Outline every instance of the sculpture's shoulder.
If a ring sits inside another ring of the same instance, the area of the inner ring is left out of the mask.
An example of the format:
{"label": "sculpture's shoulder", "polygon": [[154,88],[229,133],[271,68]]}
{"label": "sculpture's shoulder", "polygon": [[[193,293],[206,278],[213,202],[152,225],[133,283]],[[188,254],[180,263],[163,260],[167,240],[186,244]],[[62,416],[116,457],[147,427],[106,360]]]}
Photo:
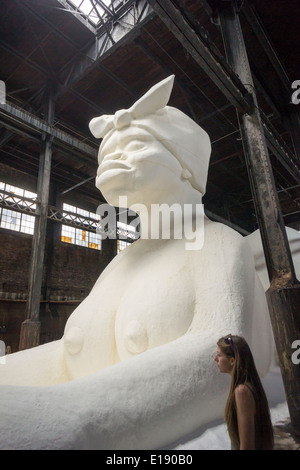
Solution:
{"label": "sculpture's shoulder", "polygon": [[192,255],[196,263],[205,262],[207,266],[217,265],[219,266],[223,265],[228,267],[236,265],[237,266],[248,264],[252,267],[253,259],[253,255],[245,238],[235,230],[224,224],[204,218],[203,243],[201,250],[195,250]]}
{"label": "sculpture's shoulder", "polygon": [[245,241],[243,236],[235,230],[228,226],[222,223],[213,221],[205,217],[204,220],[204,244],[214,244],[218,246],[224,246],[224,244],[229,244],[234,243],[237,247],[245,245]]}

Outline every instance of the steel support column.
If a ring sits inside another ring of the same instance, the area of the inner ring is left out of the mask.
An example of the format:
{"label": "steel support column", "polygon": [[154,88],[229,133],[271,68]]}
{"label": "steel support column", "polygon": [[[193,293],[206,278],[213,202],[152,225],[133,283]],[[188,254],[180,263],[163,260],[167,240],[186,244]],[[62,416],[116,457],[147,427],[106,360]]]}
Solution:
{"label": "steel support column", "polygon": [[239,116],[245,151],[245,156],[251,184],[263,245],[270,281],[270,287],[266,293],[273,330],[292,424],[295,433],[300,435],[300,366],[293,363],[292,359],[294,341],[300,339],[300,284],[296,277],[277,194],[260,115],[257,105],[257,101],[244,41],[235,1],[226,3],[219,12],[222,33],[228,61],[243,84],[252,95],[255,105],[253,112]]}
{"label": "steel support column", "polygon": [[[26,305],[26,320],[22,323],[20,337],[19,350],[27,349],[39,345],[40,328],[39,313],[40,307],[42,282],[47,222],[49,193],[51,169],[52,147],[52,137],[47,134],[43,134],[41,146],[37,193],[37,215],[36,219],[32,245],[31,259],[29,277],[29,286],[28,297]],[[54,103],[52,97],[52,93],[49,92],[47,99],[46,110],[46,120],[49,125],[53,125],[54,115]]]}
{"label": "steel support column", "polygon": [[[291,104],[288,109],[286,115],[285,115],[283,120],[285,124],[286,129],[289,131],[293,144],[294,150],[294,152],[297,157],[297,160],[299,164],[300,162],[300,116],[298,110],[297,110],[295,105]],[[295,109],[291,108],[293,105]]]}

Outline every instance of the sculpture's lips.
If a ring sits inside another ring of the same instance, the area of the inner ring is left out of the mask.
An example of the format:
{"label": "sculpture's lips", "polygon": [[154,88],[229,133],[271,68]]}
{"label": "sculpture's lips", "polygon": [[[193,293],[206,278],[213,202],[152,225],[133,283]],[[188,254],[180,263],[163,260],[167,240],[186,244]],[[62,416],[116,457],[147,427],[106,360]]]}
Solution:
{"label": "sculpture's lips", "polygon": [[109,160],[111,161],[102,162],[98,169],[97,174],[97,176],[99,176],[108,170],[130,170],[131,168],[132,167],[127,164],[119,160]]}

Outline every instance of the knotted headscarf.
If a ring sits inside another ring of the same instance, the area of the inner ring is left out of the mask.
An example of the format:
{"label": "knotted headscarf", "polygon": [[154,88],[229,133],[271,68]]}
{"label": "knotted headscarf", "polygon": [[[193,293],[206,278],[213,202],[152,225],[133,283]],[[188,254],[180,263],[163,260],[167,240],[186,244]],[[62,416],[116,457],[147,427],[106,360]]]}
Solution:
{"label": "knotted headscarf", "polygon": [[[191,185],[203,195],[205,191],[211,148],[210,140],[206,132],[196,123],[181,111],[173,107],[167,106],[172,90],[175,76],[173,75],[154,86],[128,109],[123,109],[118,111],[113,115],[105,115],[92,119],[89,125],[92,134],[97,138],[105,138],[105,141],[114,131],[133,125],[138,128],[144,129],[152,135],[166,147],[171,152],[181,165],[183,170],[182,177],[188,179]],[[101,159],[101,145],[100,147],[99,154]]]}

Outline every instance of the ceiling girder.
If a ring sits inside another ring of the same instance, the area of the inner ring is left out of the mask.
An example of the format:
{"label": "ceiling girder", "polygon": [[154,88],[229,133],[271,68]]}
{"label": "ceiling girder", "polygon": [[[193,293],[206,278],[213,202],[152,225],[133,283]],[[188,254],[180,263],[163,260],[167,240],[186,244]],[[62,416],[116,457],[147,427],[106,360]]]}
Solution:
{"label": "ceiling girder", "polygon": [[253,105],[251,96],[221,55],[217,56],[216,51],[213,51],[208,39],[201,36],[199,31],[196,32],[191,26],[189,22],[178,9],[171,0],[148,0],[154,10],[161,19],[188,52],[218,87],[230,102],[238,109],[243,112],[251,112]]}
{"label": "ceiling girder", "polygon": [[274,49],[271,44],[269,39],[257,15],[254,11],[252,7],[247,3],[249,2],[244,2],[241,11],[254,32],[259,42],[273,66],[285,90],[289,97],[291,96],[291,86],[290,81],[285,70],[280,61]]}
{"label": "ceiling girder", "polygon": [[[249,98],[249,94],[240,80],[223,57],[216,55],[216,48],[211,46],[205,37],[203,37],[199,31],[195,31],[184,15],[171,0],[148,0],[154,10],[172,33],[181,43],[211,79],[228,100],[243,114],[251,112],[252,106],[252,99]],[[300,169],[292,153],[287,148],[283,148],[280,142],[282,140],[265,115],[261,115],[262,120],[267,143],[269,148],[290,173],[297,183],[300,179]]]}
{"label": "ceiling girder", "polygon": [[25,132],[30,137],[31,133],[34,140],[37,135],[47,134],[53,138],[53,144],[59,146],[67,147],[70,151],[75,150],[79,151],[84,157],[94,163],[97,157],[97,150],[65,132],[48,125],[45,121],[35,116],[24,110],[8,104],[0,104],[0,119],[3,125],[9,129],[13,128],[16,133],[21,133]]}

